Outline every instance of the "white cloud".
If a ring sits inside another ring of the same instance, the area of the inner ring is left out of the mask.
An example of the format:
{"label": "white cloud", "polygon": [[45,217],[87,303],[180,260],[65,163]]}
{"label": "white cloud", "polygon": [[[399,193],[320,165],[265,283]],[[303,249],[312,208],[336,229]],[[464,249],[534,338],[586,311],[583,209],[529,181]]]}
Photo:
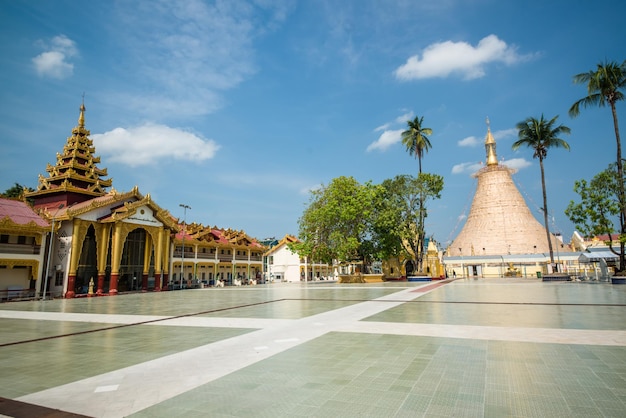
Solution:
{"label": "white cloud", "polygon": [[386,130],[381,134],[377,140],[369,145],[366,150],[369,152],[378,149],[384,151],[393,145],[401,141],[401,135],[404,129],[400,129],[398,130]]}
{"label": "white cloud", "polygon": [[493,132],[494,139],[497,141],[502,139],[506,139],[510,137],[516,137],[518,133],[518,130],[514,128],[509,128],[511,129],[501,130]]}
{"label": "white cloud", "polygon": [[528,167],[532,165],[532,163],[523,158],[513,158],[515,159],[506,160],[501,163],[505,165],[510,168],[517,170],[522,169]]}
{"label": "white cloud", "polygon": [[396,118],[395,121],[397,123],[406,124],[409,120],[413,119],[414,115],[413,111],[410,111]]}
{"label": "white cloud", "polygon": [[481,144],[481,139],[478,138],[474,136],[470,136],[458,141],[458,145],[462,147],[474,147]]}
{"label": "white cloud", "polygon": [[[469,136],[457,142],[460,147],[475,147],[483,144],[485,139],[474,136]],[[495,140],[497,141],[511,137],[517,136],[517,130],[513,128],[511,129],[501,130],[493,132],[492,134]]]}
{"label": "white cloud", "polygon": [[321,184],[316,184],[314,185],[313,185],[301,188],[299,192],[302,195],[308,195],[312,192],[318,190],[319,190],[324,186]]}
{"label": "white cloud", "polygon": [[392,124],[388,123],[386,123],[374,129],[374,132],[383,131],[387,130],[390,126]]}
{"label": "white cloud", "polygon": [[464,162],[466,163],[462,163],[454,165],[452,169],[452,174],[461,174],[465,173],[472,174],[479,170],[479,169],[483,167],[483,163]]}
{"label": "white cloud", "polygon": [[235,0],[224,2],[207,2],[195,0],[177,1],[126,2],[120,9],[121,26],[115,28],[121,47],[134,69],[133,74],[123,74],[130,76],[124,89],[111,94],[110,102],[125,103],[136,113],[140,113],[153,120],[168,116],[191,116],[211,113],[222,105],[222,93],[237,86],[256,72],[254,40],[269,30],[273,30],[285,20],[291,6],[275,2],[262,1],[253,3]]}
{"label": "white cloud", "polygon": [[369,152],[378,149],[382,151],[386,150],[391,146],[401,141],[401,135],[405,128],[393,130],[389,128],[399,124],[406,126],[407,121],[412,119],[414,116],[414,111],[408,111],[403,114],[395,118],[392,122],[388,122],[374,129],[374,132],[382,132],[377,140],[368,145],[366,151]]}
{"label": "white cloud", "polygon": [[396,69],[394,73],[397,78],[404,81],[408,80],[440,77],[445,78],[452,74],[458,74],[463,78],[468,80],[483,77],[485,73],[485,68],[488,63],[501,62],[508,65],[524,60],[526,57],[519,55],[514,46],[510,46],[493,34],[480,40],[475,47],[465,42],[456,42],[448,41],[431,44],[424,49],[421,59],[418,55],[411,56],[405,64]]}
{"label": "white cloud", "polygon": [[133,167],[157,163],[163,160],[172,159],[186,161],[199,162],[213,158],[220,147],[212,140],[203,139],[195,134],[184,130],[156,124],[147,124],[127,129],[119,127],[103,134],[92,134],[98,153],[106,157],[107,161],[115,162]]}
{"label": "white cloud", "polygon": [[46,50],[32,59],[36,71],[40,77],[49,77],[59,79],[67,78],[73,74],[74,64],[66,60],[78,54],[75,42],[64,35],[60,35],[53,38],[50,42],[46,43],[42,41],[38,41]]}
{"label": "white cloud", "polygon": [[[484,167],[483,162],[476,163],[470,162],[467,162],[454,165],[452,169],[452,174],[474,174],[479,170]],[[516,171],[527,167],[533,164],[532,163],[522,158],[513,158],[515,159],[504,160],[499,163],[504,165]]]}

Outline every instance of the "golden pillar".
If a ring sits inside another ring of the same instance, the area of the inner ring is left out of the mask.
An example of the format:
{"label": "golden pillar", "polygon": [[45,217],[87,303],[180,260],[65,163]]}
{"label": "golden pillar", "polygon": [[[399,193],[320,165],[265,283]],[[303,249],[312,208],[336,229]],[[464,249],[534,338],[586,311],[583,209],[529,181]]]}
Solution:
{"label": "golden pillar", "polygon": [[151,257],[152,255],[153,241],[152,237],[150,233],[146,233],[146,237],[144,249],[144,259],[142,275],[142,290],[147,292],[148,286],[148,279]]}
{"label": "golden pillar", "polygon": [[162,249],[163,249],[163,266],[162,287],[164,289],[166,289],[169,281],[169,262],[170,240],[170,232],[171,231],[167,230],[163,232],[167,234],[164,237]]}
{"label": "golden pillar", "polygon": [[111,273],[109,289],[109,295],[118,295],[118,288],[119,272],[124,241],[123,237],[122,224],[121,222],[116,222],[114,227],[113,234],[113,242],[111,258]]}
{"label": "golden pillar", "polygon": [[68,282],[67,291],[64,298],[71,298],[75,297],[76,276],[82,248],[82,243],[86,234],[87,227],[89,226],[89,223],[84,223],[78,219],[74,219],[73,222],[72,235],[72,239],[69,270],[68,275]]}
{"label": "golden pillar", "polygon": [[111,228],[111,224],[96,224],[97,260],[97,268],[98,272],[96,288],[96,294],[101,296],[104,292],[104,280],[105,280],[107,257],[109,248]]}
{"label": "golden pillar", "polygon": [[163,239],[164,231],[162,227],[158,229],[157,238],[157,243],[155,247],[155,284],[154,291],[161,291],[161,280],[163,260],[162,261],[163,249]]}

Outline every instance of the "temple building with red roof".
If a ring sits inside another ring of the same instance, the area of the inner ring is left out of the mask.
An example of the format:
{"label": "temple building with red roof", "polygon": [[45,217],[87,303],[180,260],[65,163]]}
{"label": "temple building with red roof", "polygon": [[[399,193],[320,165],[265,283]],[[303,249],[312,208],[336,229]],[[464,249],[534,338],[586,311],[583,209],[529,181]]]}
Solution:
{"label": "temple building with red roof", "polygon": [[116,294],[122,290],[148,289],[148,277],[154,277],[154,289],[161,289],[162,280],[168,280],[169,252],[172,233],[180,227],[168,212],[152,201],[149,195],[143,196],[136,187],[129,192],[119,193],[111,188],[112,180],[104,178],[108,170],[99,168],[100,158],[96,156],[93,142],[89,137],[90,131],[85,128],[85,107],[82,103],[77,126],[72,129],[72,135],[68,137],[61,153],[57,153],[56,164],[47,166],[47,177],[40,175],[37,190],[25,193],[25,198],[33,200],[34,209],[52,224],[50,251],[50,265],[46,267],[48,288],[46,292],[70,298],[78,294]]}
{"label": "temple building with red roof", "polygon": [[[2,239],[5,246],[26,239],[32,252],[28,257],[14,257],[8,261],[0,261],[0,268],[13,266],[26,267],[22,272],[0,275],[0,291],[18,285],[40,294],[70,298],[80,295],[115,295],[119,292],[173,289],[210,282],[218,278],[230,285],[235,278],[248,279],[261,277],[263,246],[242,231],[182,223],[154,202],[149,195],[141,194],[136,185],[130,192],[119,192],[114,189],[106,169],[98,167],[100,160],[85,125],[85,107],[82,103],[77,125],[67,139],[61,153],[57,153],[55,165],[47,164],[47,176],[39,175],[38,188],[33,191],[25,191],[23,198],[33,202],[33,209],[24,202],[12,201],[6,204],[10,216],[3,219]],[[41,244],[47,232],[47,244]],[[29,217],[33,219],[29,224],[25,220]]]}
{"label": "temple building with red roof", "polygon": [[41,217],[25,202],[12,199],[0,198],[0,299],[4,300],[35,296],[37,289],[36,285],[39,278],[43,276],[44,254],[42,247],[46,235],[50,229],[49,223]]}

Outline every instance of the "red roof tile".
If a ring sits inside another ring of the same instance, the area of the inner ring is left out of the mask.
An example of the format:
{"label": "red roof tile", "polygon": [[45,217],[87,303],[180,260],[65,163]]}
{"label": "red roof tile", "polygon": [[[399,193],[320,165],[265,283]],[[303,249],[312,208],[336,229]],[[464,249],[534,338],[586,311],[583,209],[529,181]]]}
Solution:
{"label": "red roof tile", "polygon": [[18,225],[26,225],[32,222],[41,227],[48,227],[49,223],[38,215],[29,205],[24,202],[10,199],[0,198],[0,219],[4,219],[8,217],[12,222]]}

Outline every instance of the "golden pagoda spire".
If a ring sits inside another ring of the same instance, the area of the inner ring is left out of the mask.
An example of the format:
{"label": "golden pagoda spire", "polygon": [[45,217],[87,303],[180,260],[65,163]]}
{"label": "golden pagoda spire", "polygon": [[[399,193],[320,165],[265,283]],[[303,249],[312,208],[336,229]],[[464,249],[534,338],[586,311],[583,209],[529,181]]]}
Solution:
{"label": "golden pagoda spire", "polygon": [[98,168],[96,164],[100,162],[100,158],[95,155],[95,148],[92,141],[89,137],[90,133],[85,127],[84,113],[86,109],[84,103],[84,95],[77,124],[72,130],[72,136],[68,137],[61,153],[56,152],[56,162],[54,166],[48,164],[46,170],[48,174],[47,179],[40,175],[38,189],[25,195],[28,198],[33,198],[35,207],[49,205],[49,202],[63,202],[67,204],[71,199],[74,203],[105,195],[107,193],[105,189],[112,186],[112,180],[103,178],[107,175],[107,170]]}
{"label": "golden pagoda spire", "polygon": [[84,128],[85,124],[84,115],[84,113],[86,110],[84,103],[84,94],[83,92],[82,98],[82,102],[80,108],[79,107],[80,113],[78,121],[78,125],[80,128]]}
{"label": "golden pagoda spire", "polygon": [[485,147],[487,156],[486,165],[489,166],[498,165],[498,162],[496,152],[496,145],[495,140],[490,130],[490,123],[489,118],[486,119],[487,127],[487,134],[485,142]]}

